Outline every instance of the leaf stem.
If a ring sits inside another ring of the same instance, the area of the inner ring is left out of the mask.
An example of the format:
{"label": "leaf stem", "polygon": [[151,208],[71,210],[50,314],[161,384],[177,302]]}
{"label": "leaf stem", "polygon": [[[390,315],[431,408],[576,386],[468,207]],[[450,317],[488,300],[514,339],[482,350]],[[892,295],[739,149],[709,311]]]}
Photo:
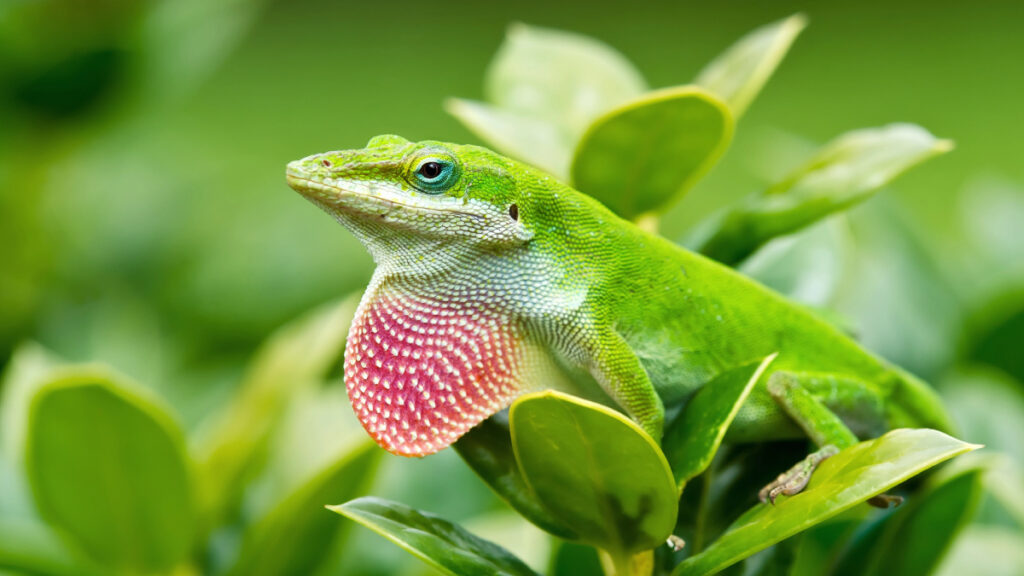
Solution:
{"label": "leaf stem", "polygon": [[599,550],[599,556],[603,570],[606,576],[652,576],[654,566],[654,552],[650,550],[632,555],[621,553],[614,554],[605,550]]}

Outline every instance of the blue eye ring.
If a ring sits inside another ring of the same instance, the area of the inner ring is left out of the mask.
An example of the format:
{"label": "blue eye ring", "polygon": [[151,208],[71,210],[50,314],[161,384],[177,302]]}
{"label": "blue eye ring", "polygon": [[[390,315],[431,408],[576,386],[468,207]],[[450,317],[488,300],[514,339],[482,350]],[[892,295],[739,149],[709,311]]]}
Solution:
{"label": "blue eye ring", "polygon": [[427,193],[440,193],[452,187],[457,179],[458,175],[455,163],[450,159],[434,156],[428,156],[418,161],[413,172],[416,187]]}

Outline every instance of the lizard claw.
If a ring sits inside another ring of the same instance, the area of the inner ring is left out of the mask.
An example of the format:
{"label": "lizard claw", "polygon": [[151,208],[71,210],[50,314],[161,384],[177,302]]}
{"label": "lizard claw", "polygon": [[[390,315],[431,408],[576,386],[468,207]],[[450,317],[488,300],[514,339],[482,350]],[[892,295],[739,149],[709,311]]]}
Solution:
{"label": "lizard claw", "polygon": [[791,496],[802,492],[809,482],[814,471],[821,462],[834,455],[840,451],[833,445],[828,445],[810,454],[806,458],[789,469],[759,491],[758,497],[761,502],[774,505],[777,498],[781,495]]}
{"label": "lizard claw", "polygon": [[880,494],[867,500],[868,504],[874,507],[884,509],[894,508],[899,506],[903,503],[904,499],[901,495]]}

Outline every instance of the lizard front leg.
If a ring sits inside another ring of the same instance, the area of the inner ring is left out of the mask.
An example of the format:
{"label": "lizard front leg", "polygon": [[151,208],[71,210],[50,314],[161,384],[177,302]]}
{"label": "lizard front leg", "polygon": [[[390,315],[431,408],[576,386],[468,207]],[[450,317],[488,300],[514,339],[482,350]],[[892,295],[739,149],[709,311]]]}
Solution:
{"label": "lizard front leg", "polygon": [[774,502],[779,495],[795,495],[805,488],[813,472],[821,462],[841,450],[857,443],[859,439],[851,430],[822,399],[827,398],[830,405],[843,407],[850,414],[857,414],[869,425],[876,425],[885,419],[880,399],[870,386],[861,381],[831,374],[816,374],[779,371],[770,376],[767,386],[770,395],[819,448],[758,492],[762,502]]}
{"label": "lizard front leg", "polygon": [[656,441],[660,441],[664,424],[664,409],[663,404],[639,359],[623,338],[613,329],[607,328],[599,331],[597,337],[588,348],[590,373],[610,396],[620,406]]}

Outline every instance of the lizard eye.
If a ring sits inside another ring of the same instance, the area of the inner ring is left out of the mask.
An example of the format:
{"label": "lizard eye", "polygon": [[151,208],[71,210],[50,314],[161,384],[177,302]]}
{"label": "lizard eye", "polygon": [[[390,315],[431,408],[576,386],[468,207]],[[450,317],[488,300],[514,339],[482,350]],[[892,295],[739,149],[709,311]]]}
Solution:
{"label": "lizard eye", "polygon": [[426,162],[420,167],[419,172],[420,176],[427,180],[433,180],[442,174],[442,169],[440,164],[436,162]]}
{"label": "lizard eye", "polygon": [[457,174],[454,163],[448,160],[440,158],[426,158],[419,163],[414,173],[417,187],[428,193],[439,193],[451,187],[457,178]]}

